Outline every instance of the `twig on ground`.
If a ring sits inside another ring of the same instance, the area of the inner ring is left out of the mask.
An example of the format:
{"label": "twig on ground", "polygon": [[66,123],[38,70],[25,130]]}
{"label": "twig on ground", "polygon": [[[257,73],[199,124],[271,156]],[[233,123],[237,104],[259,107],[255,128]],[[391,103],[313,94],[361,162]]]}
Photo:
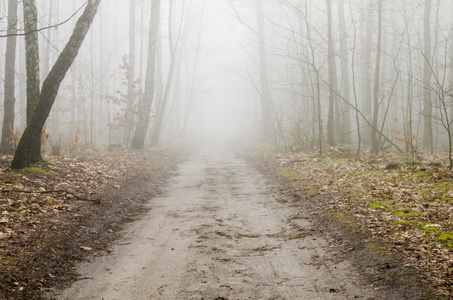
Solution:
{"label": "twig on ground", "polygon": [[97,200],[85,198],[79,196],[71,192],[64,190],[55,190],[39,191],[35,191],[17,190],[1,190],[1,193],[15,192],[18,193],[37,194],[41,194],[60,193],[65,193],[71,195],[76,199],[82,201],[93,202],[96,204],[100,204],[100,200],[98,198]]}

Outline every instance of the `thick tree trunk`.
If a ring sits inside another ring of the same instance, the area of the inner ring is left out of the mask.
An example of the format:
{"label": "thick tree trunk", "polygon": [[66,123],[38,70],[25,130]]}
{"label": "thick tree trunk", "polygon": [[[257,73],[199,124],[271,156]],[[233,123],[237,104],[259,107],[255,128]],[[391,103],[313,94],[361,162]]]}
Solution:
{"label": "thick tree trunk", "polygon": [[374,90],[373,97],[374,95],[373,104],[373,121],[372,119],[373,128],[371,132],[371,141],[372,145],[371,149],[372,153],[377,154],[379,151],[379,140],[377,136],[378,134],[378,129],[379,103],[380,77],[380,72],[382,45],[382,0],[378,0],[378,24],[377,43],[376,66],[375,71]]}
{"label": "thick tree trunk", "polygon": [[139,149],[143,148],[147,130],[149,125],[151,107],[154,99],[156,68],[156,59],[158,34],[160,19],[160,0],[153,0],[152,5],[149,34],[148,51],[148,59],[146,75],[145,88],[143,101],[141,109],[139,113],[139,118],[131,146],[134,149]]}
{"label": "thick tree trunk", "polygon": [[[17,169],[26,167],[41,160],[41,133],[44,125],[48,117],[58,92],[60,85],[73,62],[76,57],[94,19],[101,0],[88,1],[84,12],[77,22],[73,33],[49,74],[45,80],[37,103],[19,143],[10,168]],[[27,47],[27,51],[37,51],[37,49]],[[31,52],[28,56],[33,56]],[[31,9],[27,8],[28,12]],[[25,14],[26,18],[29,15]]]}
{"label": "thick tree trunk", "polygon": [[40,82],[39,59],[39,46],[38,42],[37,17],[37,10],[35,0],[23,0],[23,8],[25,32],[26,62],[27,84],[27,109],[26,118],[28,123],[40,96]]}
{"label": "thick tree trunk", "polygon": [[4,100],[4,112],[1,143],[0,148],[0,152],[6,154],[11,154],[14,150],[14,144],[13,137],[15,113],[15,81],[16,43],[16,39],[18,16],[17,18],[18,0],[9,0],[8,5],[8,27],[7,31],[8,35],[6,48],[5,63]]}

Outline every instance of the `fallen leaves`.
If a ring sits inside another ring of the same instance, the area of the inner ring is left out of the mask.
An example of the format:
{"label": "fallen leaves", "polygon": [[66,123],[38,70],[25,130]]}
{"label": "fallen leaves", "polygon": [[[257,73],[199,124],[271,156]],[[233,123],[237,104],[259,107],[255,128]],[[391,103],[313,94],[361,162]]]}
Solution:
{"label": "fallen leaves", "polygon": [[0,298],[15,299],[38,299],[45,288],[63,284],[67,281],[75,278],[74,263],[89,253],[93,254],[101,249],[113,238],[124,223],[132,220],[133,216],[143,211],[142,204],[157,192],[176,164],[181,151],[175,146],[151,151],[134,152],[124,151],[89,151],[69,156],[46,156],[47,162],[22,170],[10,170],[8,167],[11,160],[10,156],[0,156]]}
{"label": "fallen leaves", "polygon": [[[392,251],[404,254],[407,264],[419,270],[436,283],[440,294],[453,295],[453,279],[451,270],[453,266],[453,173],[441,167],[436,156],[426,157],[424,163],[405,164],[403,159],[388,155],[376,157],[365,154],[358,159],[351,156],[342,156],[340,151],[330,151],[322,158],[315,153],[305,152],[266,151],[265,156],[280,166],[280,175],[291,174],[291,179],[295,190],[303,190],[302,196],[308,199],[316,195],[317,207],[325,212],[339,212],[346,213],[360,230],[390,244]],[[294,177],[301,183],[294,184]],[[399,163],[388,163],[395,160]]]}

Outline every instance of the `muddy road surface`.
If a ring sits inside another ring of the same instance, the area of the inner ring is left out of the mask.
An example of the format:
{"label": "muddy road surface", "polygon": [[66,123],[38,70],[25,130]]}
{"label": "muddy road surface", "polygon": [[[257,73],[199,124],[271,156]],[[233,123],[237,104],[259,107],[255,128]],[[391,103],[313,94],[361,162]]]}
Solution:
{"label": "muddy road surface", "polygon": [[92,259],[80,266],[81,278],[69,288],[51,297],[59,299],[103,299],[107,300],[144,299],[333,299],[403,299],[399,291],[394,294],[375,287],[367,281],[346,257],[340,258],[334,253],[335,245],[305,217],[303,212],[281,201],[273,183],[268,181],[242,158],[223,148],[209,148],[197,152],[179,168],[178,173],[169,184],[164,195],[149,201],[150,210],[144,217],[128,226],[122,239],[112,246],[110,254]]}

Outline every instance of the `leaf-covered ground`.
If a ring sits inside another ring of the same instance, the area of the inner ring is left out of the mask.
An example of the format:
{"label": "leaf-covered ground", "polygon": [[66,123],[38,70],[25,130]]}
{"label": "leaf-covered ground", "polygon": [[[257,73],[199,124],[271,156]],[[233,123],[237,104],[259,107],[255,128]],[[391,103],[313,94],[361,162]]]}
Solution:
{"label": "leaf-covered ground", "polygon": [[278,163],[280,175],[284,176],[291,180],[294,190],[299,193],[308,201],[313,201],[316,206],[325,213],[349,223],[354,227],[388,246],[388,250],[397,253],[398,257],[403,257],[405,264],[416,269],[426,278],[433,282],[440,299],[453,298],[453,173],[446,168],[446,164],[440,158],[433,156],[417,163],[405,163],[407,158],[387,154],[377,157],[365,154],[358,160],[349,150],[331,149],[322,157],[312,152],[292,152],[273,149],[264,153],[265,158]]}
{"label": "leaf-covered ground", "polygon": [[86,254],[99,255],[109,252],[108,245],[114,239],[124,223],[131,221],[134,216],[143,212],[142,204],[152,196],[158,194],[165,181],[174,171],[179,159],[181,152],[177,147],[166,147],[158,150],[133,152],[120,150],[112,151],[89,151],[76,155],[54,156],[45,156],[46,162],[35,166],[18,171],[8,169],[12,156],[0,156],[0,299],[40,299],[43,292],[52,287],[63,285],[77,276],[74,270],[75,263],[84,258]]}

